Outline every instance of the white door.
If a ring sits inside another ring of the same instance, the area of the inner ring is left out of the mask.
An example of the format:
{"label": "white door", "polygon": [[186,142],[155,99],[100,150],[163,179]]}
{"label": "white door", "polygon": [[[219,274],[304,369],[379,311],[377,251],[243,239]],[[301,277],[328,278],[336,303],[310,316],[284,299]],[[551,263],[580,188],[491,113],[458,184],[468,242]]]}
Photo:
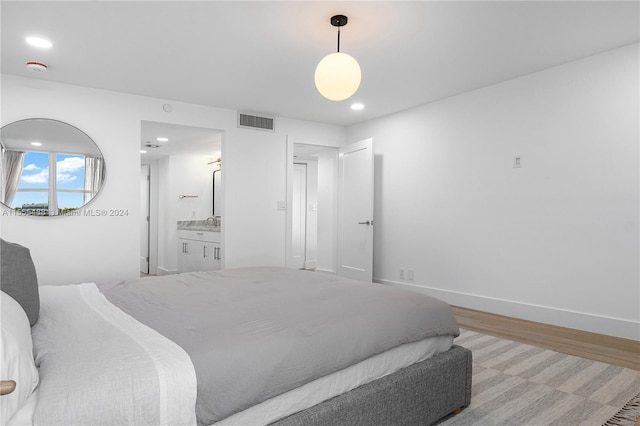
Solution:
{"label": "white door", "polygon": [[293,163],[293,187],[292,210],[292,244],[291,251],[293,263],[292,266],[297,269],[304,269],[306,262],[306,228],[307,182],[307,168],[306,164]]}
{"label": "white door", "polygon": [[339,158],[338,249],[338,275],[363,281],[372,281],[373,267],[373,173],[374,169],[372,139],[368,139],[363,141],[350,144],[340,149]]}
{"label": "white door", "polygon": [[149,174],[150,170],[149,165],[141,165],[140,182],[141,205],[140,228],[141,226],[140,249],[140,271],[147,274],[149,273],[149,229],[150,195],[150,176]]}

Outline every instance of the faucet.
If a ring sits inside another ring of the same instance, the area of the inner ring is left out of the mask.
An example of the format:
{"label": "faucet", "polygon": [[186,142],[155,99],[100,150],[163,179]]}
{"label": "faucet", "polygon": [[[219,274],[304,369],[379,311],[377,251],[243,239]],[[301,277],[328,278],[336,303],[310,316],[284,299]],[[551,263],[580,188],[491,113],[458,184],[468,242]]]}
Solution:
{"label": "faucet", "polygon": [[220,225],[220,221],[219,223],[220,218],[216,216],[210,216],[212,217],[208,217],[205,221],[207,223],[212,223],[213,226],[216,227]]}

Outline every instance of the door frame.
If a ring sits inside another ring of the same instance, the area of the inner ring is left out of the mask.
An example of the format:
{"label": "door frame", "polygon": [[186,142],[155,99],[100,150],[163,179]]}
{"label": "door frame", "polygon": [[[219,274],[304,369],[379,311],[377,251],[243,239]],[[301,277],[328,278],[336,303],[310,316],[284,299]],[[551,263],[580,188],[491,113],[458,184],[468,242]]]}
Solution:
{"label": "door frame", "polygon": [[148,236],[149,244],[148,256],[149,258],[149,275],[158,275],[158,248],[158,205],[159,201],[157,196],[158,192],[158,165],[157,161],[150,161],[148,162],[142,162],[140,166],[148,166],[149,170],[149,222],[148,220],[149,232]]}
{"label": "door frame", "polygon": [[317,271],[325,272],[335,274],[336,272],[338,258],[337,251],[338,238],[337,231],[337,218],[338,212],[337,197],[338,169],[337,171],[338,152],[341,146],[325,143],[316,143],[308,141],[299,140],[288,135],[286,144],[286,208],[285,231],[285,267],[290,268],[295,268],[292,256],[292,232],[293,214],[292,210],[293,190],[293,171],[295,144],[310,145],[335,150],[336,159],[335,170],[335,178],[336,184],[334,189],[334,193],[336,202],[331,213],[334,224],[334,231],[331,237],[333,248],[331,255],[333,268],[332,270],[319,268],[315,267]]}
{"label": "door frame", "polygon": [[[141,211],[141,216],[146,216],[146,218],[140,217],[141,225],[140,250],[140,272],[142,273],[149,274],[151,270],[150,265],[150,239],[151,229],[150,225],[151,199],[151,193],[150,186],[151,182],[150,177],[151,170],[149,164],[141,164],[140,184],[141,192],[141,203],[144,202],[141,206],[141,208],[146,211]],[[146,246],[146,268],[143,268],[143,255],[142,251],[144,243]],[[146,234],[146,241],[143,240]]]}
{"label": "door frame", "polygon": [[[160,162],[164,159],[159,157],[145,158],[140,153],[140,165],[148,164],[150,168],[151,183],[150,206],[150,229],[149,238],[150,242],[149,257],[149,275],[163,275],[176,274],[177,268],[175,258],[178,245],[175,229],[175,221],[166,218],[172,215],[171,210],[166,207],[166,191],[160,191],[161,185],[166,185],[166,178],[161,172]],[[178,128],[183,128],[197,127],[220,135],[220,158],[224,157],[226,138],[226,130],[208,127],[201,127],[188,124],[176,124],[164,121],[140,120],[140,136],[142,137],[143,127],[148,124],[168,125]],[[224,220],[225,214],[225,180],[221,178],[220,197],[221,210],[219,214],[223,220],[221,228],[221,250],[224,250],[225,232]],[[223,268],[225,256],[222,256]]]}

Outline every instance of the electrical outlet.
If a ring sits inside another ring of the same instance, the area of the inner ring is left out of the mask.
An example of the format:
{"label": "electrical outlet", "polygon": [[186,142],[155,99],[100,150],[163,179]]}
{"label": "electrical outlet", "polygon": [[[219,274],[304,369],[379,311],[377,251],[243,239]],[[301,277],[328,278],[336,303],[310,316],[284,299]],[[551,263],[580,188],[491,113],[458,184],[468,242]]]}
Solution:
{"label": "electrical outlet", "polygon": [[400,268],[400,279],[405,279],[405,268]]}
{"label": "electrical outlet", "polygon": [[407,277],[409,281],[413,281],[414,279],[415,273],[414,269],[408,269],[407,272]]}

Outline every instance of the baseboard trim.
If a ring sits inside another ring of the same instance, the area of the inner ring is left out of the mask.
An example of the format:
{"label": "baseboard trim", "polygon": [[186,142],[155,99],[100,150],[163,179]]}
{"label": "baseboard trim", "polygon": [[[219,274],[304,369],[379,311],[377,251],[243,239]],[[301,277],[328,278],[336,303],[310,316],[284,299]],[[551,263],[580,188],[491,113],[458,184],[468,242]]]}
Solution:
{"label": "baseboard trim", "polygon": [[157,270],[157,275],[160,276],[168,275],[172,275],[177,273],[177,270],[175,269],[172,270],[160,267],[158,267]]}
{"label": "baseboard trim", "polygon": [[406,288],[424,293],[443,300],[452,305],[511,317],[526,320],[622,338],[640,341],[640,322],[631,321],[619,318],[608,317],[538,305],[531,304],[442,289],[395,281],[379,279],[374,279],[374,282],[395,287]]}

